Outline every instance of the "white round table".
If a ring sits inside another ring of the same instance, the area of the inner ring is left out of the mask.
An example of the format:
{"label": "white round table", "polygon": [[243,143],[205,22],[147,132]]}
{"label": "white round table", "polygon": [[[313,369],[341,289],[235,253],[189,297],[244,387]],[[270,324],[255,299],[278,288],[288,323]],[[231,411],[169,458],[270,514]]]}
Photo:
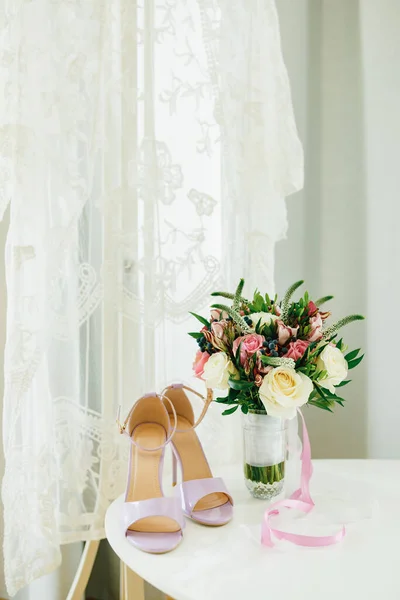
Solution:
{"label": "white round table", "polygon": [[[260,525],[267,503],[251,498],[245,488],[240,468],[228,468],[217,474],[223,476],[235,502],[235,513],[233,521],[224,527],[209,528],[187,521],[183,542],[175,551],[162,555],[147,554],[133,548],[125,538],[119,521],[123,497],[118,498],[108,509],[105,524],[108,541],[121,560],[140,577],[176,600],[241,600],[245,599],[308,600],[370,600],[382,597],[386,600],[400,600],[400,461],[350,460],[315,460],[311,489],[320,515],[329,506],[329,520],[336,510],[336,517],[346,525],[347,533],[345,539],[337,545],[324,548],[307,548],[280,541],[272,548],[263,547],[259,542]],[[301,526],[311,527],[312,522],[303,518]],[[287,518],[283,513],[276,519]],[[313,526],[321,526],[317,519]],[[334,524],[330,520],[330,533]],[[304,530],[312,535],[317,532]]]}

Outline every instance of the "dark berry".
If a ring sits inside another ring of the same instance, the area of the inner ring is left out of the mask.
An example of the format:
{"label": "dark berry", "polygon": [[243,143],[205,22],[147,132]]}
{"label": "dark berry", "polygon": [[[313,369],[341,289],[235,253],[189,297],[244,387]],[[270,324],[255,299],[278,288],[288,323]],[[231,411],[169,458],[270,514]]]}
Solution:
{"label": "dark berry", "polygon": [[278,357],[278,352],[276,352],[275,350],[271,352],[271,356],[274,357]]}
{"label": "dark berry", "polygon": [[278,344],[278,340],[274,339],[272,341],[276,346]]}
{"label": "dark berry", "polygon": [[275,348],[276,344],[274,342],[270,342],[268,346],[270,350],[275,350]]}
{"label": "dark berry", "polygon": [[267,348],[269,347],[269,343],[268,341],[264,341],[263,344],[264,347]]}
{"label": "dark berry", "polygon": [[267,337],[266,340],[269,344],[272,340],[272,338],[271,337]]}
{"label": "dark berry", "polygon": [[281,351],[282,351],[283,354],[286,354],[288,352],[288,348],[284,347],[283,347]]}
{"label": "dark berry", "polygon": [[213,348],[212,344],[211,343],[207,343],[207,350],[212,350]]}

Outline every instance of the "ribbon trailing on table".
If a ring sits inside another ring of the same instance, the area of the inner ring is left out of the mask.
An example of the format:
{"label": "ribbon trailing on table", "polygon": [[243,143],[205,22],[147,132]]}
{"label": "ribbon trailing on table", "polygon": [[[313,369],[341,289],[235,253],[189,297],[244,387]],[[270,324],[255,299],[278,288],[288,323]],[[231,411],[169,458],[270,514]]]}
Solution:
{"label": "ribbon trailing on table", "polygon": [[274,545],[272,538],[272,533],[278,539],[283,539],[300,546],[315,547],[329,546],[337,543],[343,539],[346,534],[344,525],[341,530],[334,535],[320,536],[311,536],[299,534],[288,533],[272,527],[270,521],[270,517],[279,514],[279,509],[284,508],[295,509],[308,514],[315,506],[310,494],[309,485],[312,476],[313,470],[311,459],[311,447],[308,433],[304,417],[301,411],[298,409],[300,415],[302,420],[303,442],[301,480],[301,487],[292,494],[290,498],[281,500],[271,505],[265,513],[262,524],[261,541],[263,545],[271,547]]}

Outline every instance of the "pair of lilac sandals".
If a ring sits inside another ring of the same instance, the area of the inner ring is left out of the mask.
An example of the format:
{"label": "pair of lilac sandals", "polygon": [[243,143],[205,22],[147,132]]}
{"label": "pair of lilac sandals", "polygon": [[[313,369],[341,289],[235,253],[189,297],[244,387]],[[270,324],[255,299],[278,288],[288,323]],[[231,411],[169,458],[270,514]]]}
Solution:
{"label": "pair of lilac sandals", "polygon": [[[213,477],[195,428],[202,420],[212,399],[212,392],[209,390],[202,413],[196,423],[191,403],[184,390],[189,391],[203,398],[199,393],[181,384],[168,386],[160,395],[153,393],[140,398],[132,408],[120,430],[130,438],[131,446],[128,483],[123,508],[123,525],[126,537],[131,544],[142,551],[159,554],[168,552],[177,547],[182,540],[186,517],[204,525],[219,526],[229,523],[233,514],[233,501],[222,479]],[[163,495],[162,478],[165,450],[170,443],[173,455],[173,484],[176,492],[172,498]],[[178,464],[182,475],[182,482],[177,486]]]}

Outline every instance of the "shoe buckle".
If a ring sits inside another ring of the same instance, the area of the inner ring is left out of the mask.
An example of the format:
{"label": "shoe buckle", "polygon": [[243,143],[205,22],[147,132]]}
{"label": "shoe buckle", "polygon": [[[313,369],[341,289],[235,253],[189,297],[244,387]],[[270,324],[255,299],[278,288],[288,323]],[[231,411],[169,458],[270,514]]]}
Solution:
{"label": "shoe buckle", "polygon": [[122,424],[120,420],[121,408],[122,408],[120,404],[118,407],[118,408],[116,420],[117,425],[119,429],[120,434],[123,434],[126,428],[126,422]]}

